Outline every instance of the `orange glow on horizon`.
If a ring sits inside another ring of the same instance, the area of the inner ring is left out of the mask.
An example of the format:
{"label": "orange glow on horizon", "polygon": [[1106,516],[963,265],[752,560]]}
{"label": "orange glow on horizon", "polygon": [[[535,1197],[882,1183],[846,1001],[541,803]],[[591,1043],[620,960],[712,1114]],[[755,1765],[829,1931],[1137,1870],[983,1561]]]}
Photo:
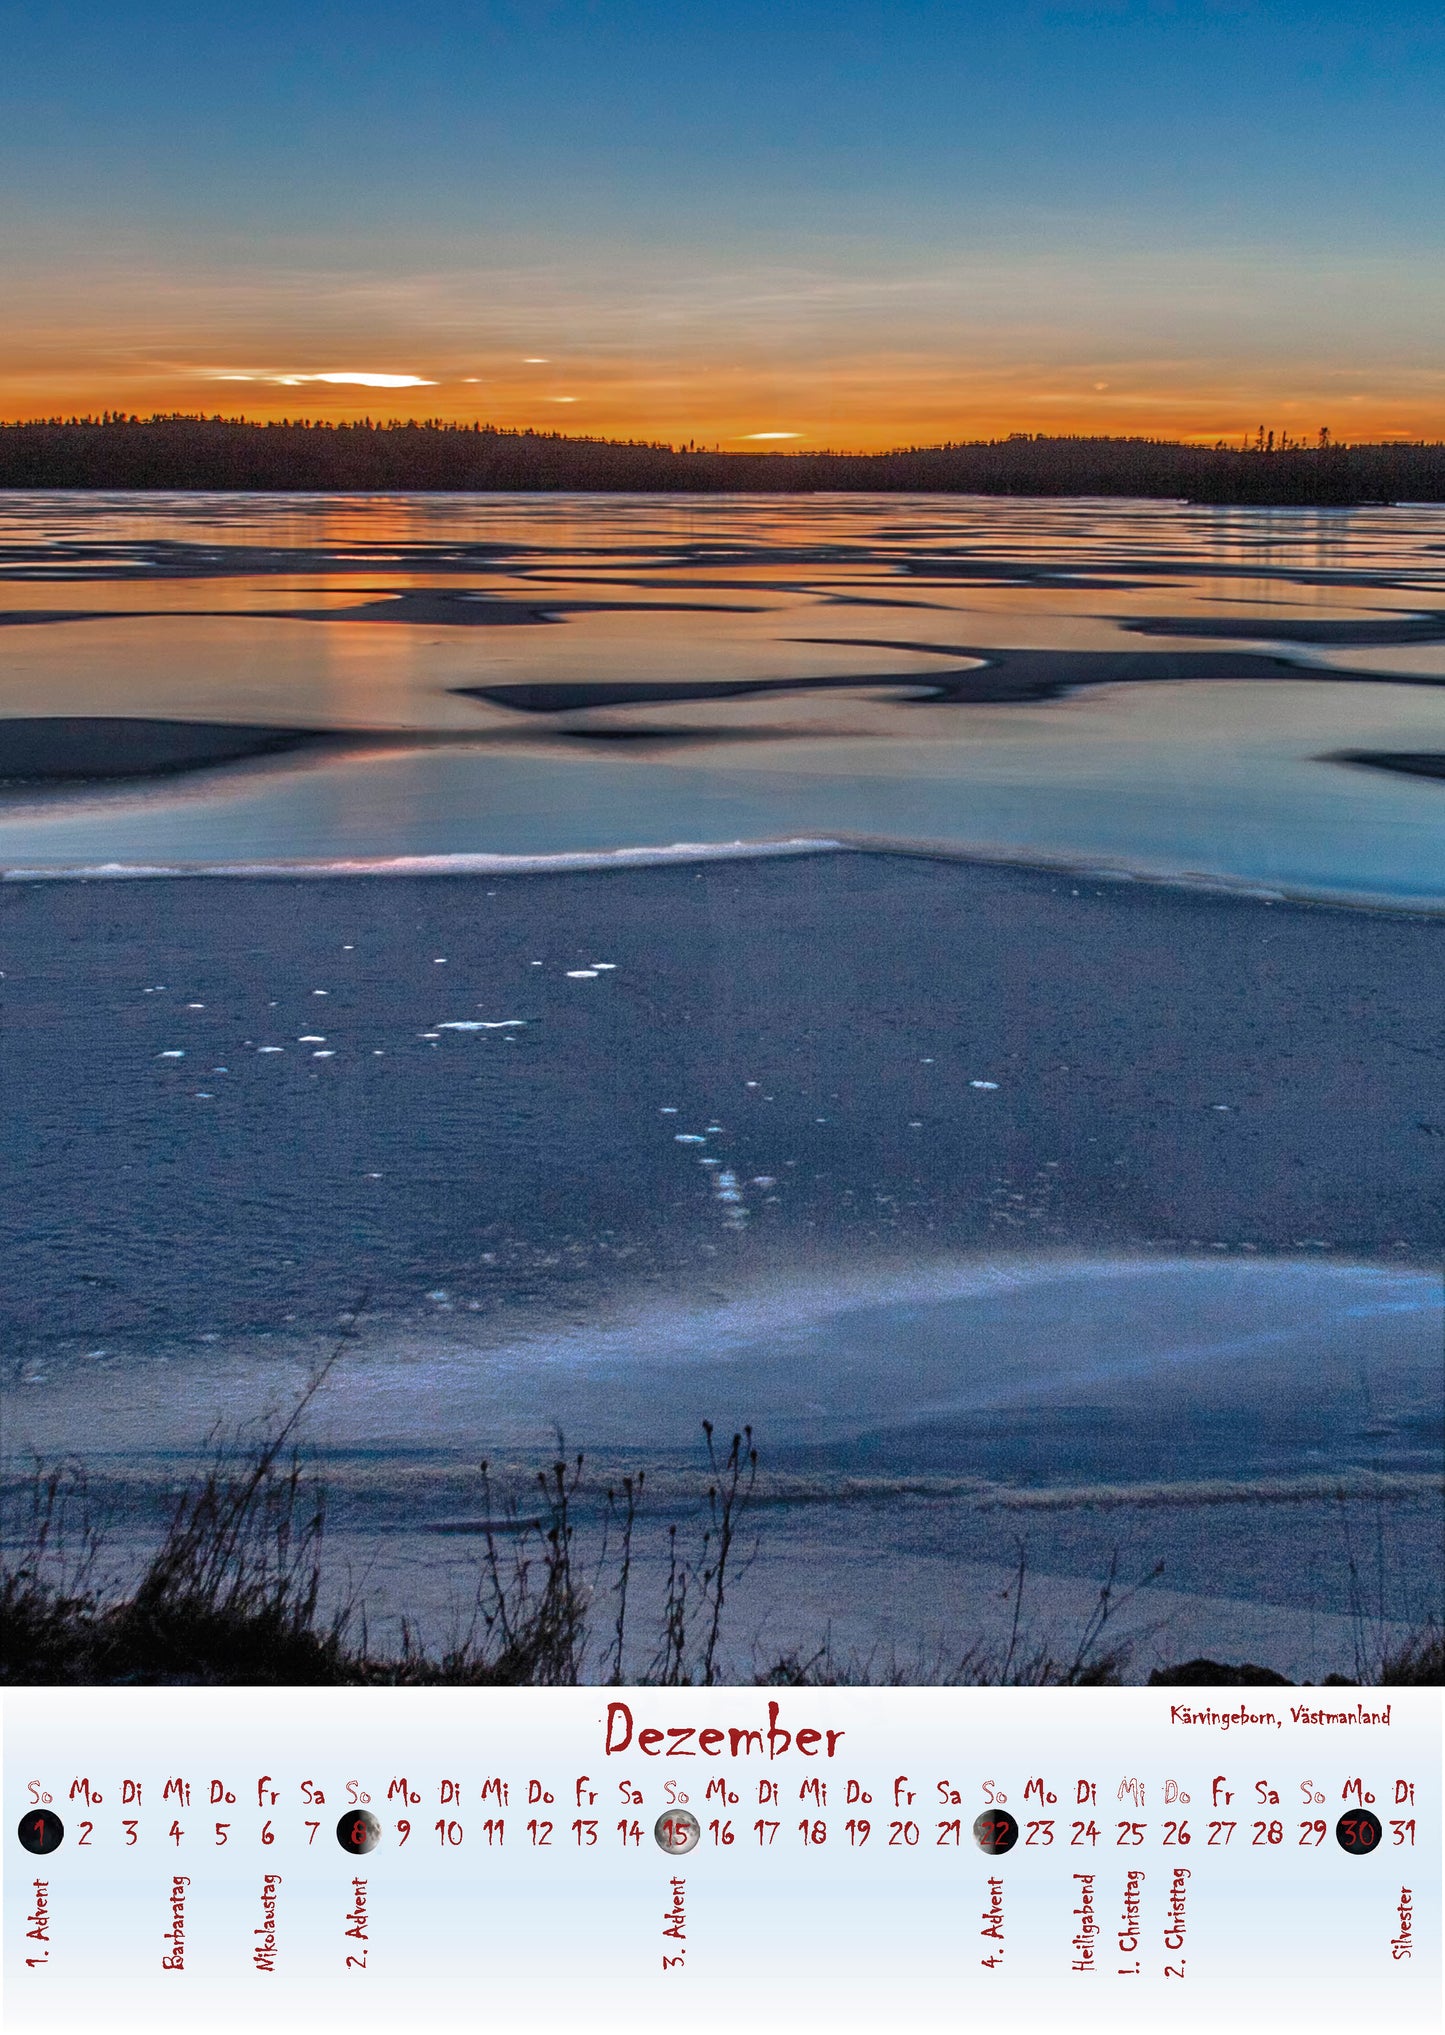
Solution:
{"label": "orange glow on horizon", "polygon": [[121,414],[214,415],[224,388],[225,416],[256,422],[304,417],[328,422],[428,420],[735,451],[862,452],[1027,435],[1149,438],[1237,446],[1260,427],[1311,444],[1325,425],[1336,442],[1445,441],[1445,390],[1435,377],[1370,378],[1322,372],[1293,381],[1276,367],[1221,375],[1217,386],[1187,386],[1173,363],[1154,363],[1133,374],[1111,363],[1090,363],[1073,374],[1042,366],[858,359],[804,368],[795,359],[773,366],[607,361],[541,361],[513,356],[506,360],[417,366],[414,386],[365,386],[310,368],[253,371],[221,384],[214,369],[128,366],[118,374],[96,362],[14,361],[0,373],[0,419],[11,422]]}
{"label": "orange glow on horizon", "polygon": [[[178,399],[171,406],[159,401],[137,410],[100,396],[91,402],[33,403],[10,408],[0,423],[98,421],[106,411],[146,423],[154,416],[184,415],[235,423],[304,422],[327,424],[368,421],[376,426],[438,422],[589,440],[628,441],[702,451],[786,457],[810,453],[866,454],[1003,440],[1013,435],[1047,438],[1137,438],[1235,450],[1254,443],[1255,427],[1241,428],[1236,420],[1220,428],[1198,428],[1197,416],[1102,418],[1085,414],[955,416],[945,421],[899,419],[895,428],[875,418],[832,433],[743,433],[701,426],[669,431],[647,417],[613,413],[606,416],[515,414],[499,405],[483,413],[472,406],[383,411],[376,406],[250,403],[244,411],[210,411]],[[1445,415],[1402,427],[1397,409],[1377,411],[1360,408],[1334,412],[1343,422],[1327,426],[1333,444],[1445,443]],[[1283,427],[1266,424],[1279,445],[1281,428],[1288,432],[1290,446],[1316,444],[1319,431],[1291,421]]]}

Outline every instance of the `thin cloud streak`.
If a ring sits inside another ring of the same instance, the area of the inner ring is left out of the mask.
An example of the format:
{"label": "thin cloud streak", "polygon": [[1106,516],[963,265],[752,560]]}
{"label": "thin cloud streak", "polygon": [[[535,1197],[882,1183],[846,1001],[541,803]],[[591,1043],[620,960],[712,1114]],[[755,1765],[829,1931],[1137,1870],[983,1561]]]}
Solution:
{"label": "thin cloud streak", "polygon": [[199,368],[189,371],[201,379],[224,382],[257,383],[288,387],[317,383],[321,384],[378,388],[396,388],[436,386],[435,382],[416,375],[361,371],[303,372],[239,371]]}

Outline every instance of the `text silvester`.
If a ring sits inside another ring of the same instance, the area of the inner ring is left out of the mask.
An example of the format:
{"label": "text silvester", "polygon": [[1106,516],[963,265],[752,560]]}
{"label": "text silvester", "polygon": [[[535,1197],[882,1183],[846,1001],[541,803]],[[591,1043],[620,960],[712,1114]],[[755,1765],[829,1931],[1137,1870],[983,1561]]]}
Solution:
{"label": "text silvester", "polygon": [[[794,1731],[779,1727],[779,1703],[768,1702],[768,1728],[671,1726],[642,1728],[635,1731],[635,1749],[645,1756],[735,1758],[755,1753],[775,1760],[792,1750],[804,1757],[834,1757],[844,1731],[803,1727]],[[615,1700],[607,1706],[605,1753],[609,1755],[625,1752],[634,1745],[634,1718],[629,1704]]]}

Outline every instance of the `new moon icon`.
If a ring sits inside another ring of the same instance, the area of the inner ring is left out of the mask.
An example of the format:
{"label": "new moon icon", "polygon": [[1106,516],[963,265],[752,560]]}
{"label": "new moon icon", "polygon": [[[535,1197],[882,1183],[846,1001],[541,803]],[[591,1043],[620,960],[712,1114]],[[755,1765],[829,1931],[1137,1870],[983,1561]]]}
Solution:
{"label": "new moon icon", "polygon": [[380,1841],[381,1827],[378,1819],[372,1812],[365,1810],[352,1810],[343,1815],[338,1821],[336,1830],[337,1840],[344,1850],[353,1855],[363,1855],[373,1850]]}
{"label": "new moon icon", "polygon": [[694,1849],[700,1841],[700,1823],[690,1811],[673,1809],[659,1817],[654,1828],[655,1841],[669,1856],[682,1856]]}
{"label": "new moon icon", "polygon": [[51,1811],[43,1809],[29,1811],[22,1819],[18,1828],[19,1843],[31,1854],[45,1855],[58,1849],[64,1838],[64,1826],[60,1818]]}
{"label": "new moon icon", "polygon": [[1018,1840],[1019,1828],[1016,1819],[1005,1810],[985,1810],[976,1818],[972,1827],[974,1839],[985,1855],[998,1856],[1008,1852]]}
{"label": "new moon icon", "polygon": [[1382,1834],[1381,1820],[1369,1809],[1359,1809],[1341,1817],[1336,1826],[1336,1840],[1347,1854],[1361,1856],[1370,1853],[1379,1845]]}

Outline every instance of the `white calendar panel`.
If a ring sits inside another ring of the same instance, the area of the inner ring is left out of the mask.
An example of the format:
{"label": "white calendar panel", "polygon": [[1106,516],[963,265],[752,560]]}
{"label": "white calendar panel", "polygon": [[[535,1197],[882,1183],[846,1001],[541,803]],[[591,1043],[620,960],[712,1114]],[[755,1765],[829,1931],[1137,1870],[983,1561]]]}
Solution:
{"label": "white calendar panel", "polygon": [[1285,1690],[716,1690],[42,1690],[5,1697],[5,2025],[16,2035],[55,2030],[565,2027],[624,2030],[994,2025],[1027,2028],[1277,2027],[1435,2029],[1441,2006],[1441,1699],[1436,1691]]}

